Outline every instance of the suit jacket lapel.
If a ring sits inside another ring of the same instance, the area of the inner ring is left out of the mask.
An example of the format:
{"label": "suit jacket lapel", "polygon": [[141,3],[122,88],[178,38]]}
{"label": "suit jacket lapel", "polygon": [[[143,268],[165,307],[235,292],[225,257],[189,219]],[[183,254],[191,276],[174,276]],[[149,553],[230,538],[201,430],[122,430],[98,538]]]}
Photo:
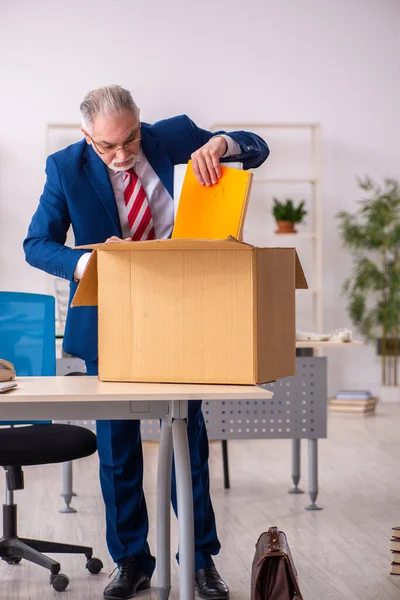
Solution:
{"label": "suit jacket lapel", "polygon": [[112,222],[116,228],[116,234],[119,238],[122,236],[121,227],[115,198],[114,193],[108,173],[107,167],[103,162],[96,154],[89,144],[87,147],[84,153],[87,163],[84,165],[85,171],[91,183],[103,204]]}
{"label": "suit jacket lapel", "polygon": [[144,154],[155,172],[171,196],[173,198],[173,165],[165,149],[157,138],[150,132],[148,124],[142,123],[141,129],[142,147]]}

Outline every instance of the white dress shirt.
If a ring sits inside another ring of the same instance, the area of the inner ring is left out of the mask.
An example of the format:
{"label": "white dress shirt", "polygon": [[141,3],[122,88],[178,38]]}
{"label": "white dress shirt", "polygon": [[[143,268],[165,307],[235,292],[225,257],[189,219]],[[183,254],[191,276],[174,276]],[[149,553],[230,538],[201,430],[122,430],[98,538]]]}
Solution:
{"label": "white dress shirt", "polygon": [[[171,236],[174,223],[174,201],[155,172],[141,149],[134,166],[134,169],[142,184],[151,210],[155,232],[156,239],[166,239]],[[131,237],[124,197],[124,184],[123,180],[125,172],[117,172],[108,168],[111,183],[114,193],[121,226],[122,236],[124,238]],[[227,150],[222,158],[240,154],[241,150],[239,144],[228,135],[220,135],[227,141]],[[86,253],[79,258],[74,274],[75,281],[78,281],[82,276],[90,257],[91,253]]]}

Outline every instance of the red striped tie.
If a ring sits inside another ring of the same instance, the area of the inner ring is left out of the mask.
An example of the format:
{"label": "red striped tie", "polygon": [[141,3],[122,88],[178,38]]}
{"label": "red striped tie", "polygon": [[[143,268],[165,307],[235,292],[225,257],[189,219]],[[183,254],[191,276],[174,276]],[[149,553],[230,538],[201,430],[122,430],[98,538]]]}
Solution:
{"label": "red striped tie", "polygon": [[124,193],[125,205],[127,209],[128,218],[128,222],[132,239],[134,241],[148,240],[155,239],[155,233],[151,210],[142,185],[137,175],[132,168],[124,173]]}

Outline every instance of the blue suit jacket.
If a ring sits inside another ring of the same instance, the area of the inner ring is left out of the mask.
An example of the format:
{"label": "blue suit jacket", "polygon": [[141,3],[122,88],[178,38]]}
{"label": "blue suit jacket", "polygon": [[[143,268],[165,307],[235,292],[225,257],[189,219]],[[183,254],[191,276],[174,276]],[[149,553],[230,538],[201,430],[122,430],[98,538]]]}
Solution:
{"label": "blue suit jacket", "polygon": [[[122,237],[119,218],[113,190],[106,165],[86,142],[82,140],[48,157],[46,167],[47,180],[37,209],[32,219],[24,245],[26,259],[29,264],[56,276],[70,280],[70,302],[78,286],[73,280],[78,259],[86,252],[64,246],[68,229],[72,225],[76,246],[104,242],[108,237],[115,236]],[[142,148],[149,162],[169,193],[173,197],[173,171],[174,165],[188,162],[192,153],[205,144],[215,134],[199,128],[187,117],[183,115],[151,124],[142,123]],[[97,307],[76,307],[68,311],[63,347],[65,351],[86,361],[96,361],[98,352],[97,335]],[[223,160],[232,161],[241,161],[246,169],[259,166],[268,156],[269,150],[265,142],[254,134],[242,131],[228,133],[240,145],[242,154]]]}

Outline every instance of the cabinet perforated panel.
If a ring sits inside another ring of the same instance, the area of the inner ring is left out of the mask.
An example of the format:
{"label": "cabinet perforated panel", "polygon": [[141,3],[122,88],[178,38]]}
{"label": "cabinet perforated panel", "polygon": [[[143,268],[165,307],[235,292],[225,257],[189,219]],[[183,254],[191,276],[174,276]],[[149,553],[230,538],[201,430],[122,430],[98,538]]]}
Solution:
{"label": "cabinet perforated panel", "polygon": [[297,371],[296,376],[283,379],[273,383],[261,386],[274,392],[272,400],[236,401],[207,401],[203,403],[203,410],[210,439],[302,438],[317,438],[326,437],[327,396],[326,387],[326,358],[305,357],[296,359],[297,363]]}

